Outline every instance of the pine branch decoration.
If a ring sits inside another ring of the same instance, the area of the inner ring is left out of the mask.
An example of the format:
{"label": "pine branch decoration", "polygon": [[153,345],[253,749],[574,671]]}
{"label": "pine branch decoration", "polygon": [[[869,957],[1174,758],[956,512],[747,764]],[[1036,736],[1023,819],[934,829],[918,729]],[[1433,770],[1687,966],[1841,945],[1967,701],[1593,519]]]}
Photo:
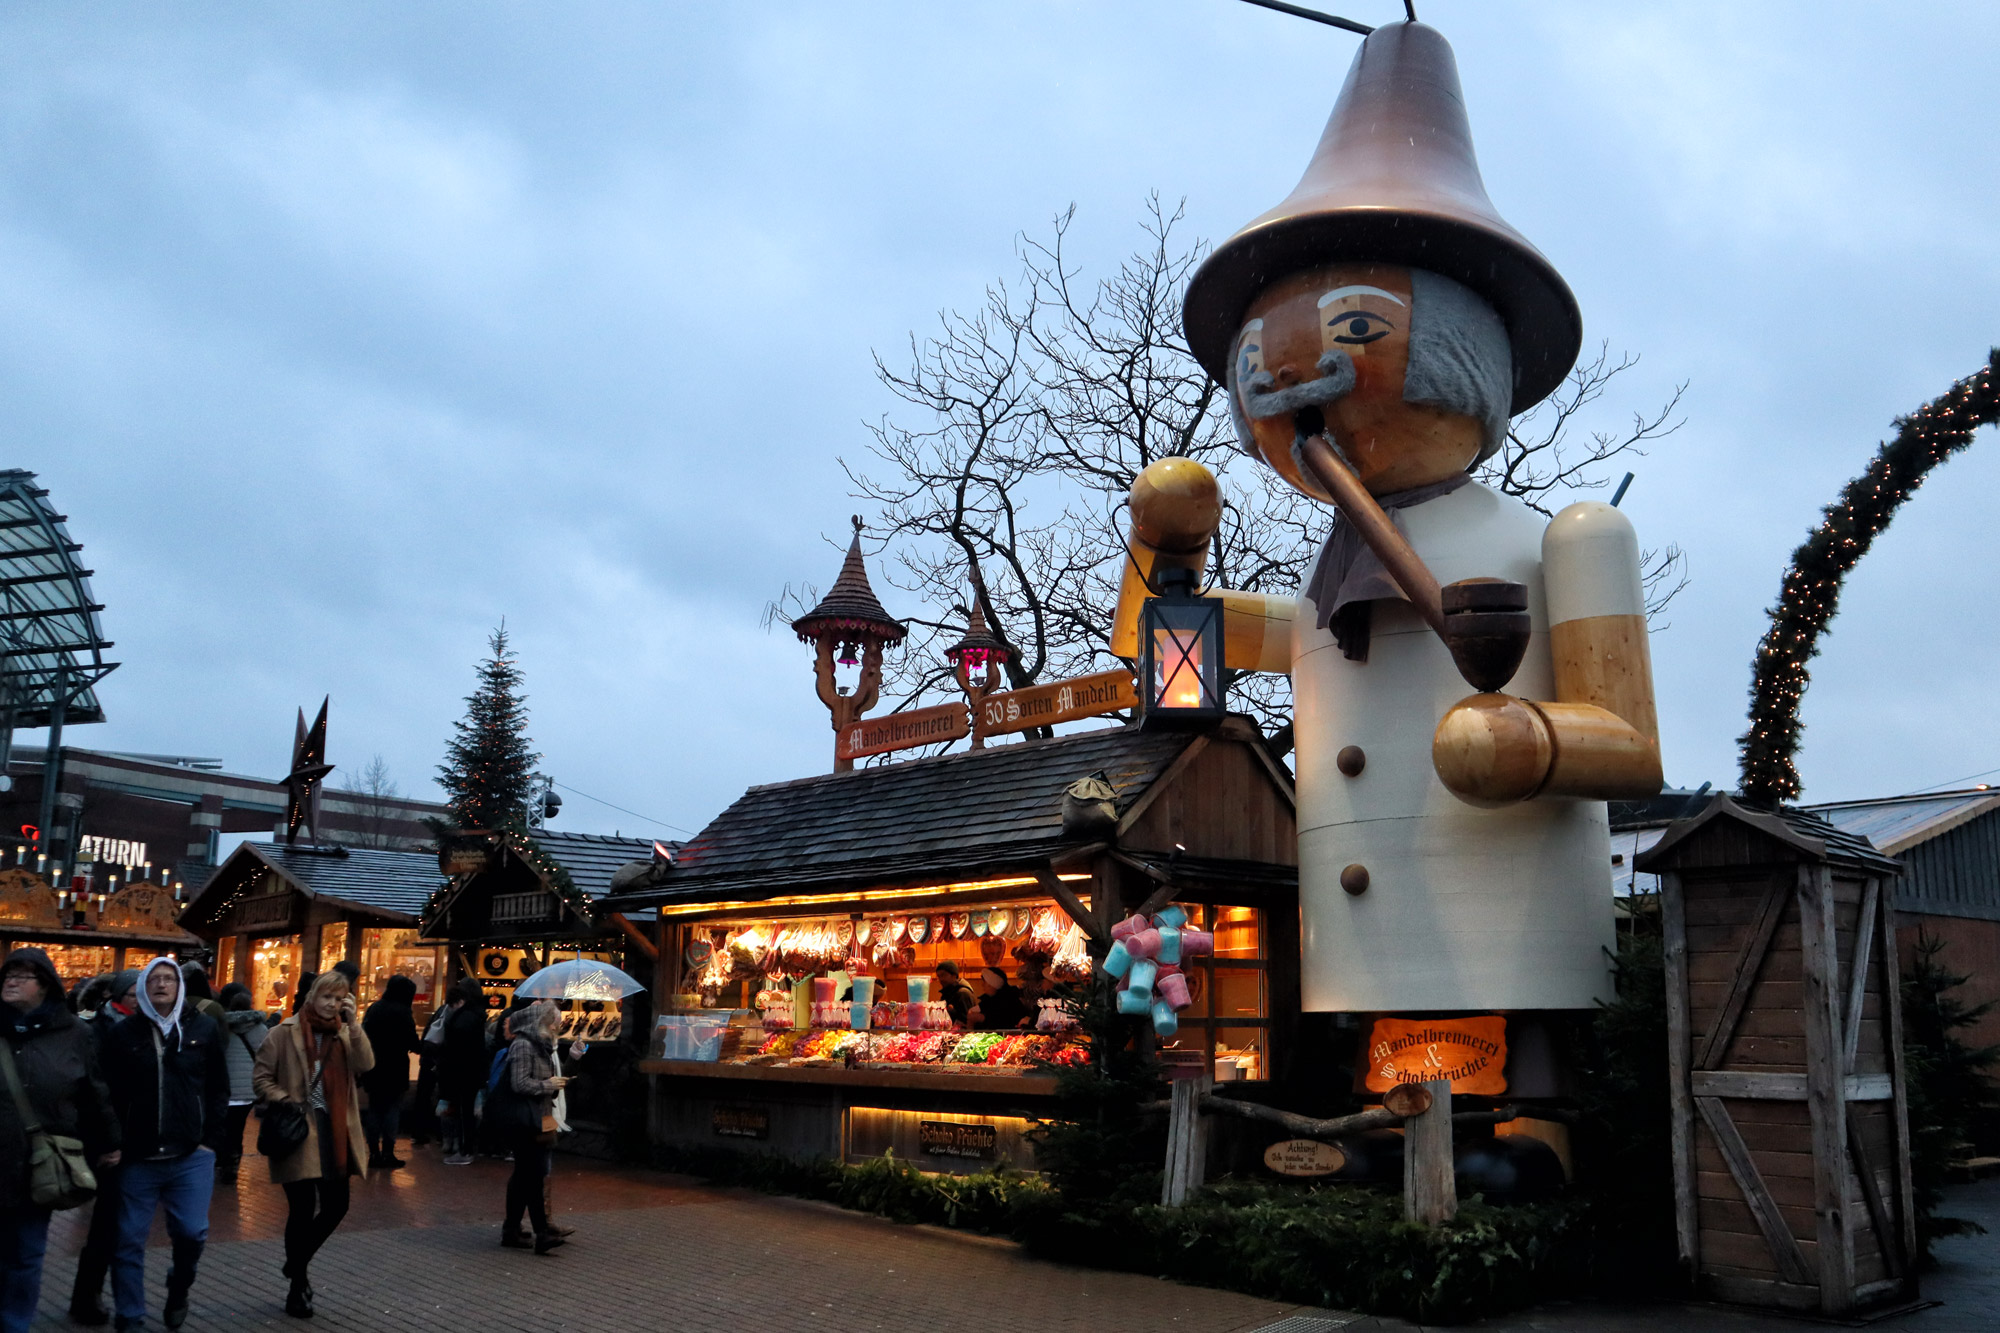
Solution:
{"label": "pine branch decoration", "polygon": [[1753,664],[1748,730],[1740,739],[1742,796],[1750,803],[1771,808],[1801,793],[1795,760],[1802,733],[1798,712],[1809,681],[1808,663],[1837,610],[1843,580],[1933,468],[1968,445],[1978,427],[2000,421],[2000,348],[1995,348],[1985,368],[1953,385],[1946,393],[1897,422],[1897,436],[1881,446],[1867,470],[1848,484],[1835,504],[1824,510],[1821,523],[1795,552]]}

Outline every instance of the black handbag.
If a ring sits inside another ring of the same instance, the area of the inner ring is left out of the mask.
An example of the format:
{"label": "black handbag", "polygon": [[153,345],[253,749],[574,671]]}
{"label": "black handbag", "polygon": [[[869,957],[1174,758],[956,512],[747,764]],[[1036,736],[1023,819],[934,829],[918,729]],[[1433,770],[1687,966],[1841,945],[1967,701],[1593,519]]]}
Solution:
{"label": "black handbag", "polygon": [[284,1158],[302,1147],[310,1133],[305,1109],[290,1101],[266,1102],[263,1108],[257,1142],[257,1151],[266,1158]]}

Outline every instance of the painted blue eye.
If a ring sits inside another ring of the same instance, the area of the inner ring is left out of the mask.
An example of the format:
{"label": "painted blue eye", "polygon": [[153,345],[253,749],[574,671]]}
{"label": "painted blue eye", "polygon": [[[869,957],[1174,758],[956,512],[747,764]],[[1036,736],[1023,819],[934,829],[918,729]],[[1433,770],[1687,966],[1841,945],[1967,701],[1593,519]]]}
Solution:
{"label": "painted blue eye", "polygon": [[1341,313],[1328,321],[1327,327],[1334,332],[1333,342],[1351,345],[1367,344],[1386,336],[1394,327],[1384,317],[1367,311],[1355,310]]}

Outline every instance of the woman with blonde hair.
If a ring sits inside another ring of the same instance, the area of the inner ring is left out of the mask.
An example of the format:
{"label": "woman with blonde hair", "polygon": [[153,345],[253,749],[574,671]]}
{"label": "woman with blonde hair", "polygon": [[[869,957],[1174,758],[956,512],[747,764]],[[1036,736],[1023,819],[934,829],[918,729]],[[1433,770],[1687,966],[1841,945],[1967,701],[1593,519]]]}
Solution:
{"label": "woman with blonde hair", "polygon": [[291,1283],[285,1306],[288,1315],[311,1318],[314,1293],[308,1277],[308,1263],[345,1216],[349,1202],[349,1176],[365,1176],[366,1146],[356,1079],[374,1066],[373,1050],[356,1017],[356,1005],[346,976],[330,970],[317,976],[295,1013],[273,1030],[258,1052],[253,1077],[254,1090],[268,1117],[276,1103],[288,1103],[304,1112],[305,1138],[297,1147],[269,1159],[272,1180],[284,1187],[290,1210],[285,1231],[286,1260],[282,1270]]}
{"label": "woman with blonde hair", "polygon": [[513,1014],[507,1021],[511,1039],[504,1070],[488,1100],[488,1116],[514,1157],[514,1169],[508,1183],[501,1245],[512,1248],[527,1248],[530,1242],[520,1229],[524,1211],[532,1227],[534,1253],[544,1255],[564,1243],[563,1237],[550,1229],[543,1190],[552,1168],[552,1152],[557,1130],[554,1109],[555,1096],[569,1081],[555,1071],[554,1044],[562,1016],[557,1004],[545,999]]}

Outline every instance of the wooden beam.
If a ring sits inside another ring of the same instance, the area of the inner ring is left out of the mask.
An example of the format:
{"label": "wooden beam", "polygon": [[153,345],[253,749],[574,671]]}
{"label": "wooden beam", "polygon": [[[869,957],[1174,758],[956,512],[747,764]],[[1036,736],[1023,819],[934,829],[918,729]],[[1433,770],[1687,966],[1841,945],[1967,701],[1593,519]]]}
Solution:
{"label": "wooden beam", "polygon": [[1822,863],[1799,865],[1797,872],[1807,1069],[1807,1103],[1812,1141],[1814,1204],[1822,1313],[1830,1317],[1845,1315],[1853,1305],[1854,1249],[1848,1209],[1848,1124],[1841,1046],[1841,1004],[1839,958],[1831,868]]}
{"label": "wooden beam", "polygon": [[1668,1028],[1670,1079],[1670,1115],[1677,1251],[1684,1281],[1692,1287],[1699,1267],[1699,1240],[1697,1174],[1690,1081],[1692,1049],[1687,968],[1684,885],[1678,872],[1666,871],[1660,875]]}
{"label": "wooden beam", "polygon": [[657,963],[659,956],[658,947],[624,913],[610,913],[611,918],[648,960]]}
{"label": "wooden beam", "polygon": [[[1693,1071],[1690,1082],[1693,1095],[1750,1100],[1809,1101],[1812,1083],[1810,1074],[1801,1072],[1761,1072],[1729,1070]],[[1841,1099],[1848,1102],[1884,1101],[1893,1097],[1893,1081],[1886,1075],[1849,1075],[1835,1080]]]}
{"label": "wooden beam", "polygon": [[1056,853],[1050,857],[1050,865],[1058,870],[1077,862],[1090,860],[1109,849],[1111,844],[1102,840],[1079,847]]}
{"label": "wooden beam", "polygon": [[1404,1122],[1404,1185],[1406,1220],[1427,1227],[1453,1218],[1457,1212],[1450,1080],[1430,1080],[1423,1085],[1433,1098],[1428,1109]]}
{"label": "wooden beam", "polygon": [[1870,879],[1866,886],[1857,922],[1853,956],[1850,967],[1845,1020],[1842,1036],[1843,1048],[1842,1071],[1851,1076],[1855,1070],[1865,998],[1865,990],[1871,959],[1881,887],[1879,879]]}
{"label": "wooden beam", "polygon": [[1207,735],[1197,735],[1145,790],[1121,818],[1116,833],[1122,838],[1146,812],[1154,801],[1179,778],[1207,746],[1209,739]]}
{"label": "wooden beam", "polygon": [[1803,1255],[1755,1165],[1749,1151],[1729,1114],[1718,1099],[1699,1097],[1694,1100],[1698,1112],[1714,1138],[1728,1168],[1772,1254],[1783,1280],[1796,1285],[1812,1285],[1814,1280]]}
{"label": "wooden beam", "polygon": [[1848,1143],[1852,1166],[1861,1186],[1861,1191],[1885,1266],[1892,1276],[1901,1277],[1905,1268],[1900,1243],[1900,1237],[1890,1217],[1857,1123],[1850,1118],[1847,1125]]}
{"label": "wooden beam", "polygon": [[1057,901],[1076,924],[1081,927],[1087,937],[1108,947],[1110,942],[1108,932],[1100,925],[1096,915],[1050,867],[1035,867],[1035,876],[1041,888]]}
{"label": "wooden beam", "polygon": [[1206,1070],[1196,1078],[1177,1078],[1171,1083],[1167,1154],[1162,1186],[1162,1207],[1177,1208],[1184,1205],[1189,1195],[1205,1183],[1207,1136],[1201,1105],[1212,1082],[1212,1070]]}
{"label": "wooden beam", "polygon": [[1914,1256],[1918,1253],[1913,1179],[1910,1167],[1912,1150],[1907,1101],[1907,1078],[1900,995],[1900,957],[1895,935],[1892,897],[1885,884],[1878,896],[1879,930],[1884,942],[1880,951],[1884,1008],[1887,1021],[1885,1044],[1890,1063],[1895,1117],[1897,1182],[1896,1193],[1902,1240],[1902,1253],[1913,1260],[1904,1271],[1905,1291],[1915,1296]]}
{"label": "wooden beam", "polygon": [[1695,1068],[1711,1070],[1720,1064],[1740,1022],[1743,1011],[1786,905],[1794,897],[1795,885],[1791,876],[1777,877],[1764,898],[1757,921],[1738,956],[1729,994],[1712,1030],[1704,1038],[1695,1056]]}

